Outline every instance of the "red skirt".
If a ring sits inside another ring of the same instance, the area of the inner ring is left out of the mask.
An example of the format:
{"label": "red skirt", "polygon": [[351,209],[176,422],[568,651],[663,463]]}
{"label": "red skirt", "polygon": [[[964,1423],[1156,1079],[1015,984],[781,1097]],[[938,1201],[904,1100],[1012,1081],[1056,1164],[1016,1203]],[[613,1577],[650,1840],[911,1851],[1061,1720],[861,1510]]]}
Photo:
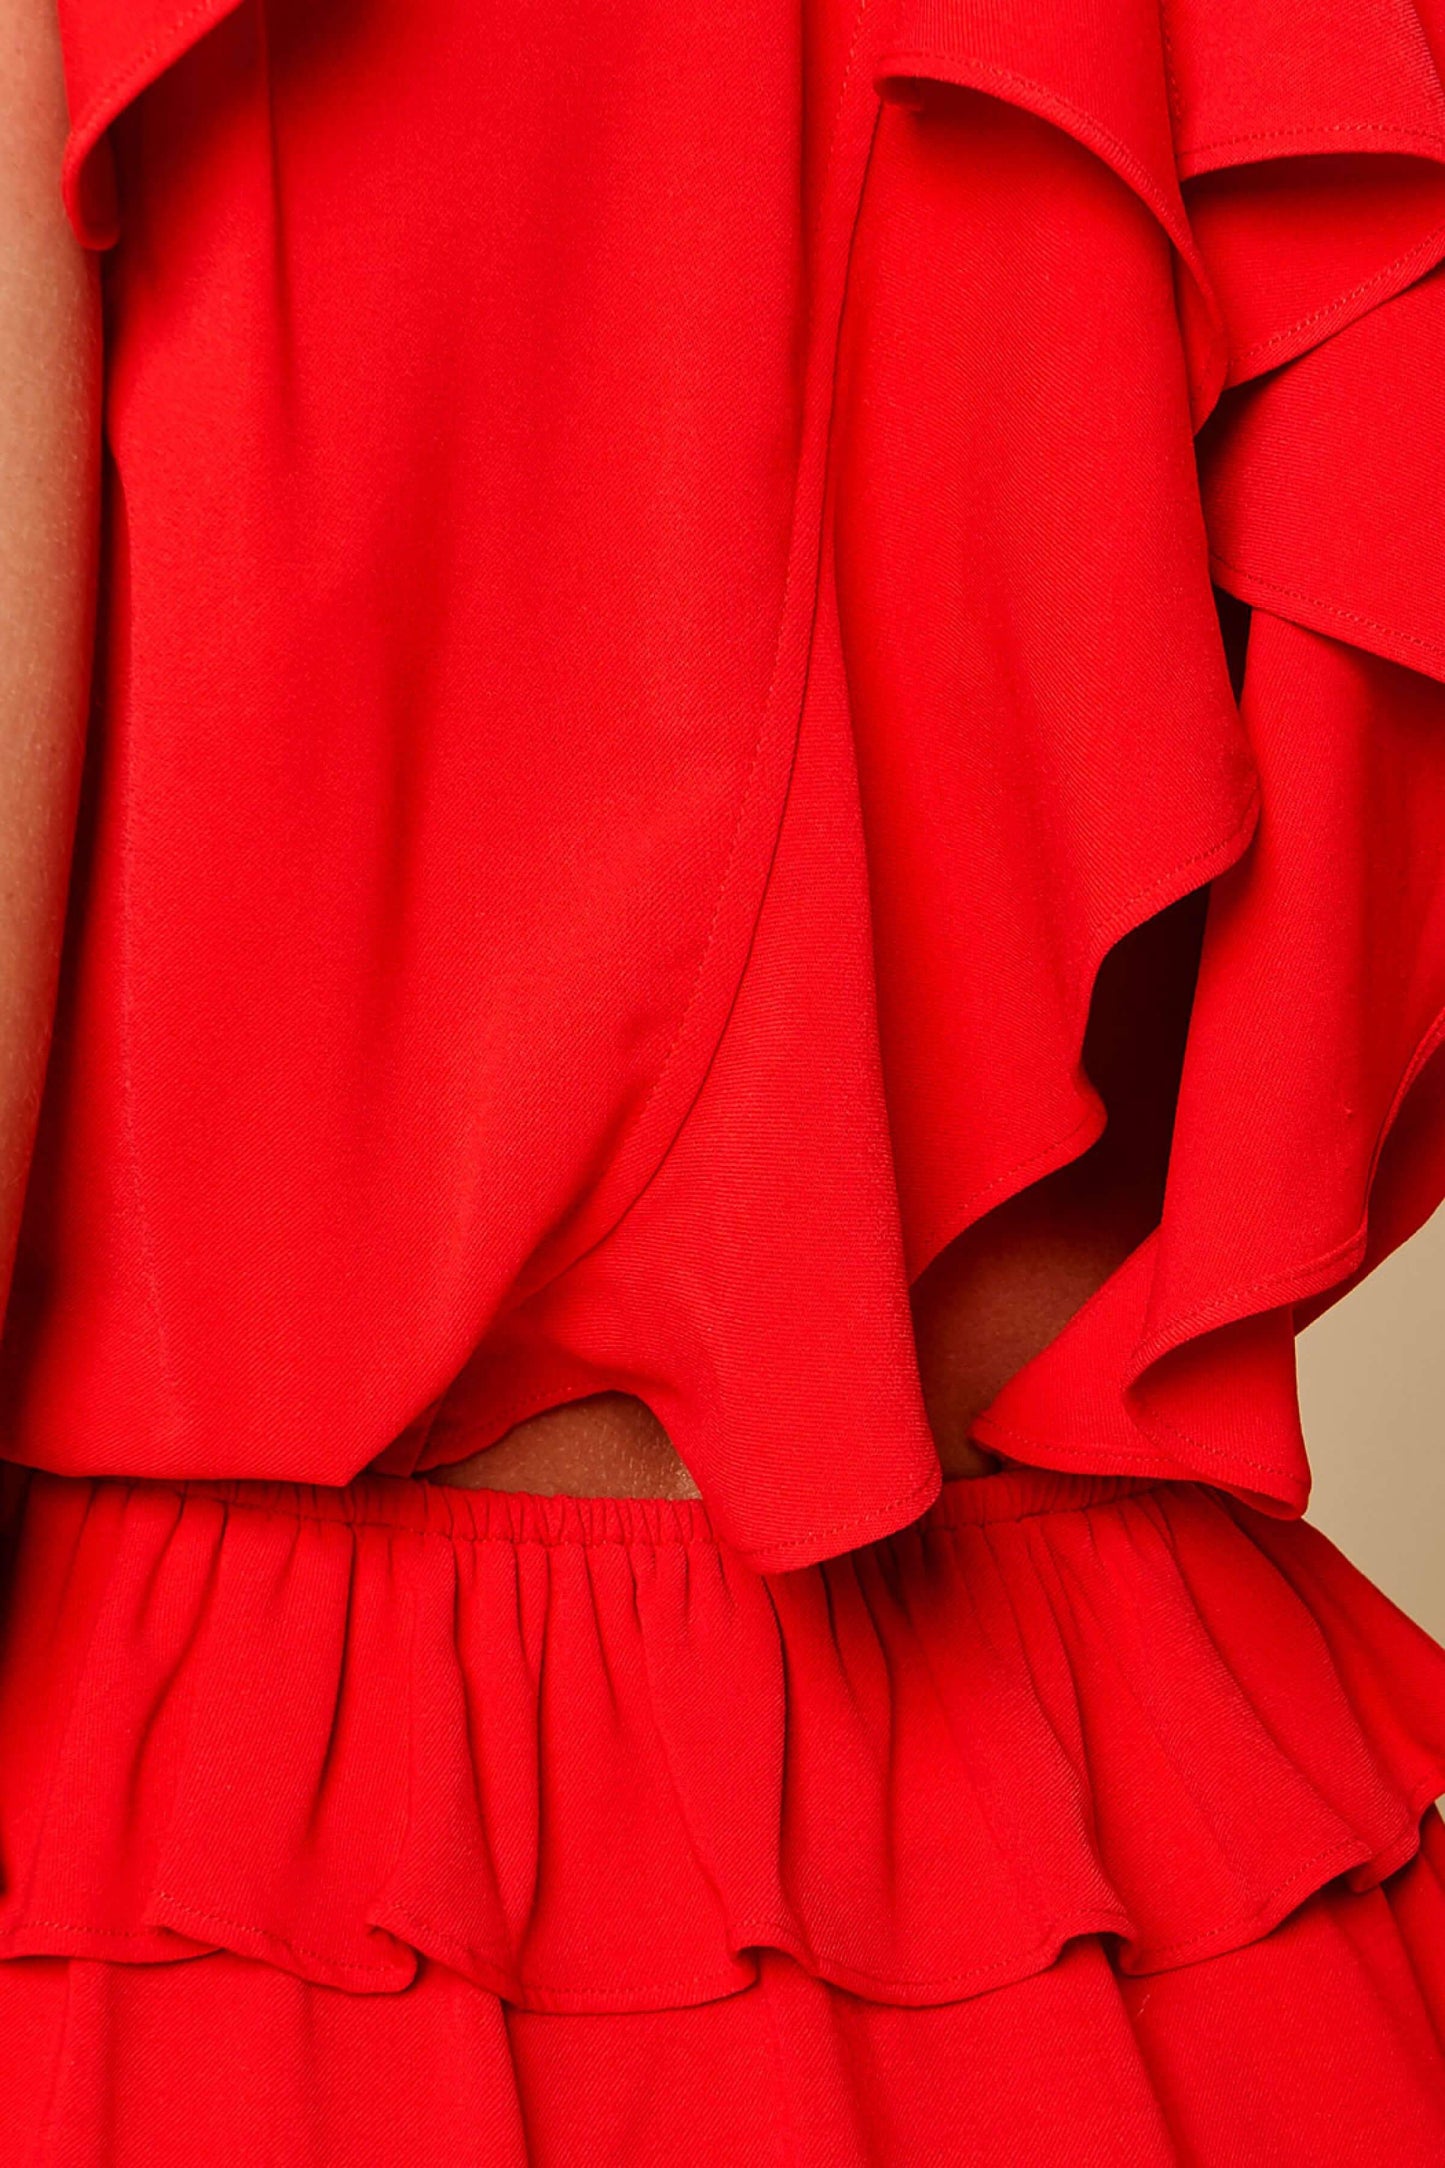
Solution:
{"label": "red skirt", "polygon": [[1200,1485],[1016,1471],[954,1484],[913,1528],[818,1567],[761,1577],[718,1544],[698,1504],[515,1497],[377,1477],[341,1489],[17,1478],[0,1689],[0,2159],[153,2168],[182,2164],[651,2163],[1179,2163],[1445,2161],[1445,1833],[1430,1802],[1445,1788],[1445,1655],[1307,1524],[1272,1521]]}

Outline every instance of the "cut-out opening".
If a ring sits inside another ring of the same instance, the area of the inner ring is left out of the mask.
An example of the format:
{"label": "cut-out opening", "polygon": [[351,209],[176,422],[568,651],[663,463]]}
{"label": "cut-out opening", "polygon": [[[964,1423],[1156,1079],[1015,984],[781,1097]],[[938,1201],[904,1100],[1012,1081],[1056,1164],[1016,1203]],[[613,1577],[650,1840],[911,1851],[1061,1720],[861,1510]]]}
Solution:
{"label": "cut-out opening", "polygon": [[545,1408],[517,1423],[493,1444],[457,1460],[441,1462],[424,1470],[425,1480],[466,1488],[481,1488],[543,1496],[621,1497],[697,1499],[699,1489],[652,1408],[632,1393],[608,1389]]}

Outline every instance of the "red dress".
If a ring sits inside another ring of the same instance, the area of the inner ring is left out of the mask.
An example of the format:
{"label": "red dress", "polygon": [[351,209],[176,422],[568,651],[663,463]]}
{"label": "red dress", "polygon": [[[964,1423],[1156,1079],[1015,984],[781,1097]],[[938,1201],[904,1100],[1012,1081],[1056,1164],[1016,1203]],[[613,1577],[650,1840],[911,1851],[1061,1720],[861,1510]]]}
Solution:
{"label": "red dress", "polygon": [[[1445,1196],[1445,54],[1440,0],[715,0],[711,6],[456,0],[60,0],[73,118],[64,197],[105,268],[107,493],[96,711],[57,1035],[0,1369],[12,1515],[0,1696],[0,2131],[15,2159],[128,2162],[1171,2162],[1445,2160],[1445,1657],[1308,1526],[1292,1338]],[[1095,973],[1131,927],[1209,888],[1161,1223],[976,1425],[1021,1468],[941,1487],[910,1334],[909,1283],[962,1229],[1096,1141],[1106,1117],[1080,1057]],[[412,1482],[556,1402],[615,1387],[650,1403],[698,1481],[702,1503],[521,1498]],[[1237,701],[1215,601],[1251,617]]]}

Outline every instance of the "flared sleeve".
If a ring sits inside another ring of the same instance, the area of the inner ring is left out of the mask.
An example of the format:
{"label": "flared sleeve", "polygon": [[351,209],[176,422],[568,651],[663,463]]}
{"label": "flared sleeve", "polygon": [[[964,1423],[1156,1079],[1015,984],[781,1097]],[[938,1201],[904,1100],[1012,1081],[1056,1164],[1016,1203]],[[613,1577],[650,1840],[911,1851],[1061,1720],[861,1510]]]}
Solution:
{"label": "flared sleeve", "polygon": [[[1211,888],[1160,1225],[978,1420],[980,1440],[1025,1461],[1201,1476],[1284,1514],[1302,1510],[1310,1484],[1295,1391],[1293,1334],[1429,1214],[1445,1189],[1437,1049],[1445,1024],[1445,717],[1441,689],[1445,392],[1445,119],[1439,22],[1394,0],[1363,8],[1274,0],[1095,8],[1084,19],[983,0],[908,0],[879,57],[883,118],[857,239],[867,321],[845,359],[859,412],[846,441],[840,587],[868,802],[890,1105],[914,1270],[988,1208],[1092,1144],[1105,1120],[1080,1058],[1089,996],[1102,953],[1126,931],[1193,887]],[[1229,690],[1211,585],[1252,612],[1242,694]],[[921,877],[920,827],[939,840]]]}

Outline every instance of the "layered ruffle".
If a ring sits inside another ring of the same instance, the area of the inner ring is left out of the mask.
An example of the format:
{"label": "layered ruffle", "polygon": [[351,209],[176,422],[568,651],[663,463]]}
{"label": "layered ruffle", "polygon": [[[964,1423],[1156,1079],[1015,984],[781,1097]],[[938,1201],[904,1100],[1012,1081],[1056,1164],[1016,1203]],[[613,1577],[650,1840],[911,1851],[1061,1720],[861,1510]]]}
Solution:
{"label": "layered ruffle", "polygon": [[[1050,1346],[1008,1385],[978,1424],[980,1440],[1029,1463],[1203,1476],[1287,1514],[1309,1494],[1293,1372],[1293,1333],[1426,1217],[1445,1193],[1445,1138],[1432,1055],[1445,1031],[1445,595],[1445,281],[1445,22],[1434,7],[1338,7],[1321,0],[1111,5],[1076,15],[985,0],[902,0],[876,61],[883,112],[860,212],[840,383],[839,595],[869,834],[885,1065],[910,1262],[915,1271],[992,1206],[1091,1146],[1105,1117],[1080,1055],[1101,956],[1125,933],[1192,888],[1211,888],[1160,1225]],[[1236,705],[1210,584],[1252,608],[1247,670]]]}
{"label": "layered ruffle", "polygon": [[115,2168],[192,2168],[196,2160],[294,2168],[411,2168],[418,2158],[486,2163],[488,2168],[621,2168],[686,2160],[689,2168],[935,2168],[941,2159],[987,2168],[1066,2161],[1075,2168],[1237,2168],[1240,2163],[1308,2162],[1311,2168],[1436,2168],[1445,2152],[1445,1829],[1431,1812],[1419,1856],[1377,1889],[1330,1884],[1263,1940],[1160,1975],[1119,1975],[1098,1941],[1076,1942],[1048,1972],[980,1996],[933,2008],[903,2009],[847,1995],[768,1951],[749,1990],[707,2005],[645,2014],[542,2014],[499,2002],[448,1968],[423,1961],[405,1995],[353,1996],[220,1951],[184,1965],[110,1965],[44,1958],[0,1963],[0,2155],[31,2167],[80,2160]]}
{"label": "layered ruffle", "polygon": [[1108,1935],[1126,1975],[1172,1968],[1256,1940],[1333,1877],[1367,1888],[1413,1855],[1421,1812],[1445,1786],[1445,1655],[1305,1524],[1277,1527],[1198,1488],[1015,1472],[952,1486],[916,1529],[812,1571],[761,1578],[715,1542],[698,1505],[515,1497],[376,1477],[342,1492],[255,1485],[94,1484],[36,1476],[23,1491],[0,1699],[4,1889],[0,1951],[157,1962],[220,1948],[353,1992],[398,1991],[427,1956],[524,2009],[635,2010],[704,2002],[746,1987],[769,1949],[857,1996],[906,2006],[950,2002],[1049,1968],[1074,1937]]}

